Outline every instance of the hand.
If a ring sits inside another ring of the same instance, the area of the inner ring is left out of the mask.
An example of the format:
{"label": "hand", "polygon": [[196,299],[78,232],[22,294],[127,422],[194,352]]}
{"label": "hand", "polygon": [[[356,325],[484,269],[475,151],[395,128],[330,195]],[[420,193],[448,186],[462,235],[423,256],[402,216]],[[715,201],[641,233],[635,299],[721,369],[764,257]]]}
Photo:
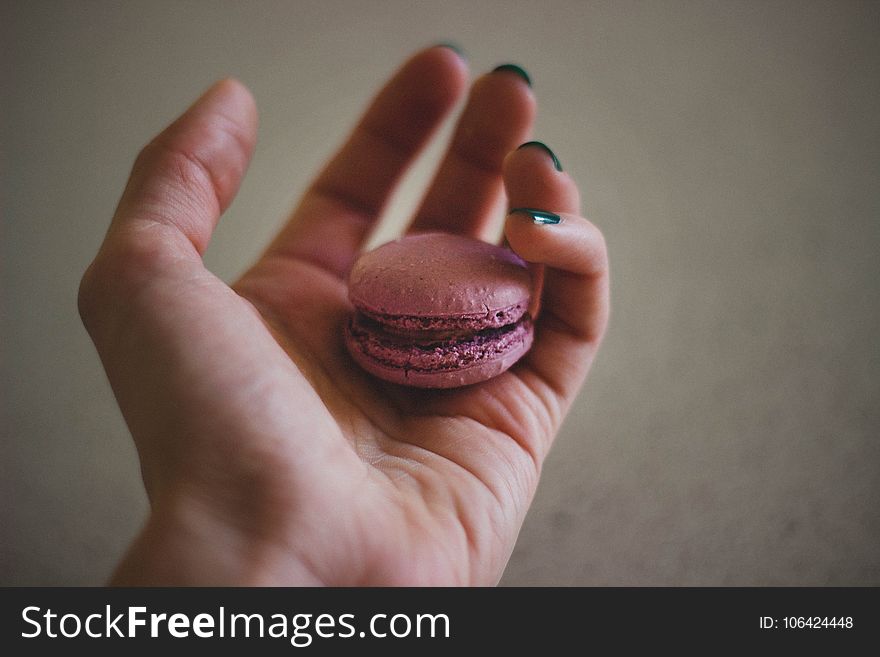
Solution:
{"label": "hand", "polygon": [[541,464],[598,348],[608,315],[608,277],[604,243],[598,230],[579,216],[579,193],[569,176],[556,170],[548,153],[537,146],[515,150],[531,130],[536,102],[526,81],[508,68],[489,73],[474,83],[448,152],[410,229],[437,229],[483,236],[498,228],[491,213],[507,187],[508,203],[561,213],[559,225],[535,225],[525,214],[509,214],[504,229],[510,247],[543,272],[543,293],[535,343],[527,357],[505,374],[483,384],[446,391],[412,390],[379,381],[362,372],[347,355],[340,335],[350,309],[345,282],[347,271],[399,178],[467,87],[466,65],[453,50],[438,46],[416,53],[381,90],[343,147],[314,181],[288,223],[258,262],[231,288],[206,270],[201,259],[217,220],[234,197],[255,146],[256,108],[246,88],[231,79],[218,83],[140,153],[101,249],[82,280],[79,307],[137,446],[152,512],[112,579],[117,584],[317,584],[340,585],[494,584],[502,573],[537,485]]}

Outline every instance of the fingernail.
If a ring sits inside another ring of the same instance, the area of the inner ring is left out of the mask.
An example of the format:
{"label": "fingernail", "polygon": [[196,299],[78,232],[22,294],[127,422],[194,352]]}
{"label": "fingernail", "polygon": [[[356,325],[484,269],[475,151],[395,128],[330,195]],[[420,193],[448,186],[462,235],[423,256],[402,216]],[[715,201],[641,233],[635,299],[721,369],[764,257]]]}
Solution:
{"label": "fingernail", "polygon": [[510,71],[518,75],[531,87],[531,80],[527,72],[520,66],[513,64],[504,64],[494,68],[492,72]]}
{"label": "fingernail", "polygon": [[551,158],[554,166],[557,171],[562,172],[563,170],[560,161],[552,150],[545,144],[539,141],[529,141],[519,146],[517,150],[532,146],[538,147],[544,150]]}
{"label": "fingernail", "polygon": [[535,225],[553,225],[561,223],[562,219],[560,215],[546,211],[530,208],[514,208],[509,211],[509,214],[524,214],[530,217]]}
{"label": "fingernail", "polygon": [[434,47],[441,47],[449,49],[456,53],[459,57],[466,61],[467,57],[465,53],[461,47],[456,44],[452,42],[440,42],[436,44],[435,43]]}

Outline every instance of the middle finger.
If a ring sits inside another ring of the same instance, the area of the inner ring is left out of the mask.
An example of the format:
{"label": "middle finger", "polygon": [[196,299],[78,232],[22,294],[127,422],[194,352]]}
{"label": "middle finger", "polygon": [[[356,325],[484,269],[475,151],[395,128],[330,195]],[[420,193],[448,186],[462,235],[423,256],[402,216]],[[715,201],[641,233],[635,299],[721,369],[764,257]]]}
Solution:
{"label": "middle finger", "polygon": [[518,66],[502,65],[479,78],[474,84],[445,156],[410,227],[408,232],[442,231],[487,238],[497,226],[492,225],[492,213],[504,193],[501,174],[504,157],[529,137],[536,111],[536,105],[528,77]]}

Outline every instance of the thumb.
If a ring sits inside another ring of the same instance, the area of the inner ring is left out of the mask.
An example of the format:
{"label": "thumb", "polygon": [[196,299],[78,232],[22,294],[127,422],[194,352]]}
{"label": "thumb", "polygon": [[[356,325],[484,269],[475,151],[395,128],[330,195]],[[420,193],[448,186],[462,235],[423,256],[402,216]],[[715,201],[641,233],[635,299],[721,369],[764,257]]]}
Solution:
{"label": "thumb", "polygon": [[256,139],[257,111],[252,96],[242,84],[231,79],[216,82],[183,114],[142,149],[135,162],[128,182],[99,253],[85,274],[80,287],[79,308],[88,329],[102,323],[109,309],[118,308],[140,288],[159,278],[191,277],[203,268],[201,260],[220,215],[233,200],[251,158]]}
{"label": "thumb", "polygon": [[232,202],[251,158],[256,138],[257,112],[252,96],[242,84],[232,79],[225,79],[214,84],[181,116],[147,145],[136,159],[128,184],[119,204],[111,228],[111,233],[140,227],[145,223],[158,223],[175,229],[190,242],[199,254],[203,254],[219,216]]}

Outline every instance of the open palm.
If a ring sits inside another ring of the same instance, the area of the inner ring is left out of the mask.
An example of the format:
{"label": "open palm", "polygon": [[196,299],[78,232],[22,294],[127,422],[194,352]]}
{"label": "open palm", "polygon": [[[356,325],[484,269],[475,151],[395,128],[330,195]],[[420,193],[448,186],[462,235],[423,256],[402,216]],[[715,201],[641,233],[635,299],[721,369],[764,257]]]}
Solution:
{"label": "open palm", "polygon": [[544,284],[535,344],[528,356],[508,372],[485,383],[452,390],[417,390],[379,381],[360,370],[344,350],[341,330],[351,310],[344,278],[397,181],[467,87],[466,64],[450,48],[434,47],[414,55],[380,92],[345,145],[315,180],[291,219],[260,260],[231,288],[207,271],[200,260],[219,215],[232,200],[251,155],[256,134],[256,112],[250,94],[236,81],[219,82],[140,154],[103,247],[83,279],[79,305],[137,445],[152,509],[149,521],[116,572],[119,583],[404,584],[492,584],[500,577],[535,489],[541,463],[599,345],[607,317],[607,265],[601,234],[579,215],[577,188],[541,147],[515,148],[528,137],[534,115],[534,97],[525,79],[506,66],[475,81],[448,152],[410,230],[442,230],[484,237],[498,231],[493,211],[506,188],[510,207],[533,207],[561,214],[562,223],[541,227],[519,212],[506,217],[505,234],[511,248],[533,264]]}

